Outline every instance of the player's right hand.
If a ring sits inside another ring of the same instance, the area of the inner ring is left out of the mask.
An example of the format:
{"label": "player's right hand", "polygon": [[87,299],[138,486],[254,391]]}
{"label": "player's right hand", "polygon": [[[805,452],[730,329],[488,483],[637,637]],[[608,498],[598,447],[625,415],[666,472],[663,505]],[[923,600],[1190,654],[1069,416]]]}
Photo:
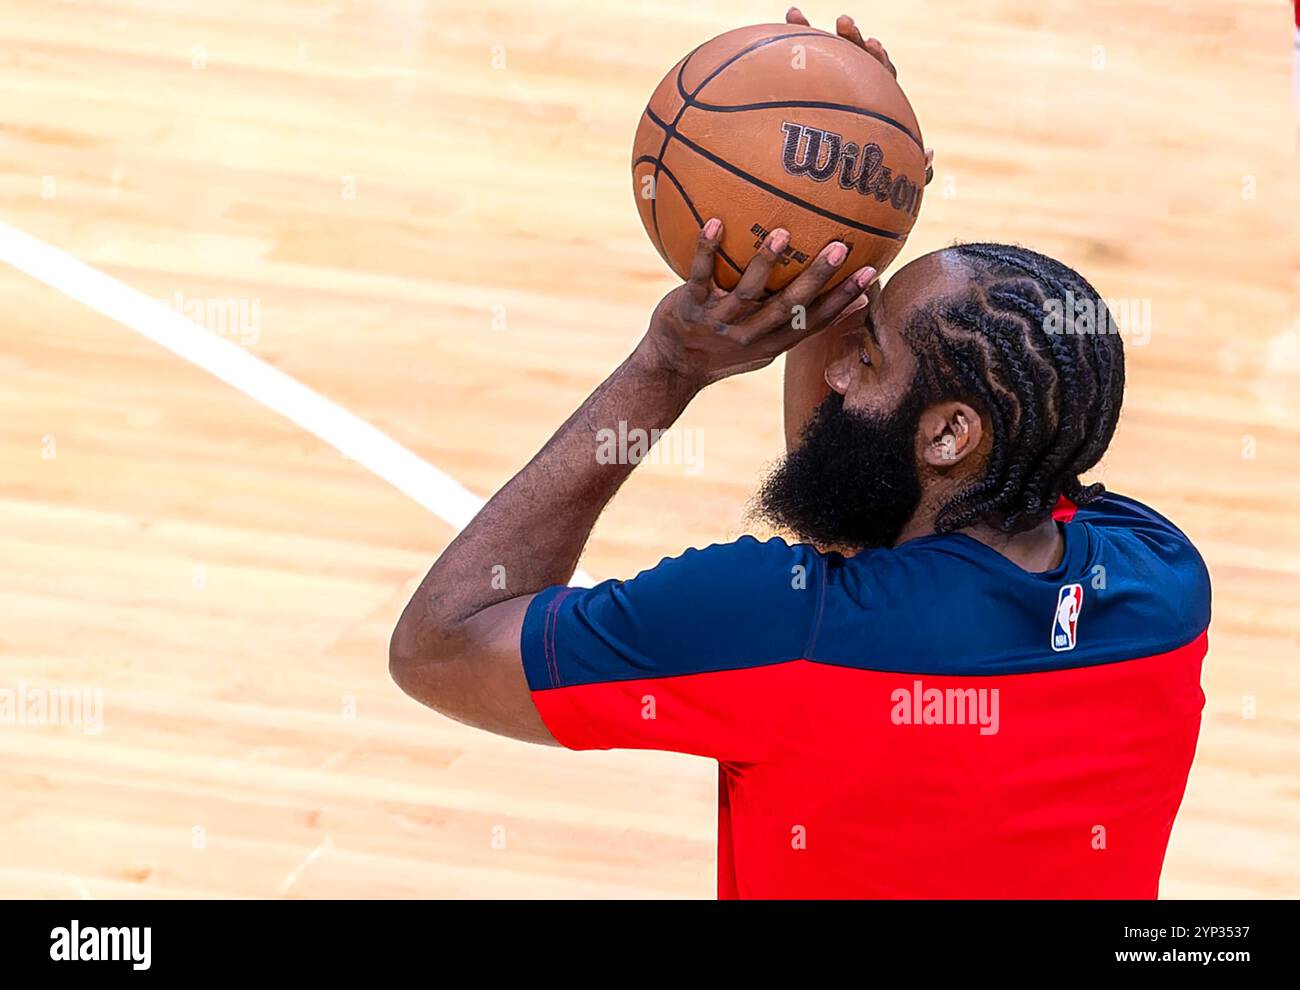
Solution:
{"label": "player's right hand", "polygon": [[789,348],[829,327],[865,290],[877,273],[870,265],[857,270],[824,293],[823,287],[841,269],[849,248],[839,240],[827,245],[804,271],[778,292],[768,294],[765,284],[790,240],[786,229],[773,229],[747,266],[734,290],[723,290],[714,280],[715,261],[722,234],[721,220],[711,219],[702,227],[689,279],[664,297],[655,310],[645,337],[638,348],[638,356],[683,379],[695,389],[727,377],[764,367]]}

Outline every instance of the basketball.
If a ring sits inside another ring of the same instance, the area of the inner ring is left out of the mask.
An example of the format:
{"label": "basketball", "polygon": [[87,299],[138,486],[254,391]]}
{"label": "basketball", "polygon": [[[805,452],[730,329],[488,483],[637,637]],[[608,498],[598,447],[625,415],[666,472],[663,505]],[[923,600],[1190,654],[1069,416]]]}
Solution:
{"label": "basketball", "polygon": [[714,273],[719,286],[731,289],[767,234],[778,226],[790,231],[789,243],[767,286],[777,290],[798,275],[828,242],[840,239],[851,251],[827,288],[866,264],[883,271],[901,249],[918,215],[924,186],[925,156],[919,125],[908,100],[890,72],[860,47],[831,33],[791,24],[768,24],[734,29],[701,45],[677,63],[654,90],[636,131],[632,160],[634,188],[642,222],[655,247],[677,275],[686,279],[702,225],[713,216],[725,224]]}

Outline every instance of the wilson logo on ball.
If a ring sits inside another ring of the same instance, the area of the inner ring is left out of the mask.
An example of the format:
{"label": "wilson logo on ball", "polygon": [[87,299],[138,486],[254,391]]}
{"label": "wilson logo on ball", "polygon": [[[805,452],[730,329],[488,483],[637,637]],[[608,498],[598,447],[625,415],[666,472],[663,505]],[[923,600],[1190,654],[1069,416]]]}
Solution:
{"label": "wilson logo on ball", "polygon": [[893,208],[914,217],[919,213],[920,187],[902,175],[894,176],[892,168],[884,163],[884,155],[879,145],[873,142],[860,147],[857,143],[845,140],[840,134],[797,123],[783,122],[782,164],[786,172],[795,176],[805,176],[817,182],[826,182],[838,173],[839,185],[845,189],[855,189],[860,194],[873,196],[879,202],[889,202]]}

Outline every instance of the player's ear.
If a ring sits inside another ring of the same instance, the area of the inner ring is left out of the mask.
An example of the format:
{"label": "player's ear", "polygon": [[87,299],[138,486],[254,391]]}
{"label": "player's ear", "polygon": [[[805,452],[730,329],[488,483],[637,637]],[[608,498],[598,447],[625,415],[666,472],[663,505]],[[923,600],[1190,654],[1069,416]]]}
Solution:
{"label": "player's ear", "polygon": [[983,424],[980,416],[969,404],[960,401],[950,400],[927,407],[921,414],[919,425],[922,458],[927,465],[941,469],[946,469],[960,463],[977,450],[983,435]]}

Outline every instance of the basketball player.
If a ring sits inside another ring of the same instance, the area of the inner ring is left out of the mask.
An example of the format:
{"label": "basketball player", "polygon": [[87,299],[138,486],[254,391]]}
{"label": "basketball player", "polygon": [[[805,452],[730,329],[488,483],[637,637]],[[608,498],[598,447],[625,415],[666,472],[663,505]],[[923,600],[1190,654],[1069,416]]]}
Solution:
{"label": "basketball player", "polygon": [[[1123,345],[1096,290],[1072,268],[1022,247],[973,243],[931,253],[898,270],[881,291],[867,268],[818,295],[846,256],[843,244],[829,244],[803,274],[770,300],[761,296],[786,234],[774,230],[732,293],[712,280],[721,224],[704,224],[690,279],[661,300],[639,345],[447,548],[419,587],[392,635],[390,672],[410,696],[463,723],[519,739],[580,749],[649,748],[713,757],[719,764],[719,897],[1155,898],[1163,857],[1194,754],[1203,699],[1199,681],[1209,619],[1209,577],[1195,549],[1175,526],[1142,504],[1078,480],[1103,456],[1117,425],[1124,386]],[[803,541],[743,539],[666,559],[628,580],[566,588],[594,522],[634,467],[597,459],[601,429],[667,429],[701,389],[767,364],[785,351],[788,455],[759,490],[761,516]]]}

